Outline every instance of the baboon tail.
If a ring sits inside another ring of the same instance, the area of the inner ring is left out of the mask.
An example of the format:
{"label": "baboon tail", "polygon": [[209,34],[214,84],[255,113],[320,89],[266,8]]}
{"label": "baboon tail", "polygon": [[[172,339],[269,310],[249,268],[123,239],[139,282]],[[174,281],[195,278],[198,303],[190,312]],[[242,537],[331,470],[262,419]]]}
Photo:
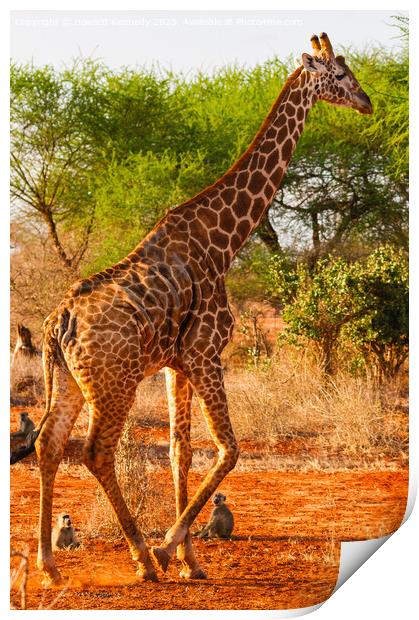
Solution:
{"label": "baboon tail", "polygon": [[38,436],[39,432],[40,431],[34,430],[27,437],[26,446],[20,448],[10,453],[10,465],[14,464],[34,452],[35,448],[35,442]]}

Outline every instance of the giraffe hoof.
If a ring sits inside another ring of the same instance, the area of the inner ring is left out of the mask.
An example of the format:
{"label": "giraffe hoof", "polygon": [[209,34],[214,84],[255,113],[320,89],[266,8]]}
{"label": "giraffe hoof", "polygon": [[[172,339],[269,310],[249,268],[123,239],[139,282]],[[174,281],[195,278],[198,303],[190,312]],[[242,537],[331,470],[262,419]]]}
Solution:
{"label": "giraffe hoof", "polygon": [[154,569],[155,568],[147,569],[143,568],[139,568],[136,573],[136,574],[140,581],[144,582],[149,581],[154,582],[158,582],[158,577]]}
{"label": "giraffe hoof", "polygon": [[48,589],[54,587],[58,587],[66,585],[68,582],[68,577],[64,577],[57,571],[52,574],[45,573],[42,579],[42,585],[44,589]]}
{"label": "giraffe hoof", "polygon": [[200,568],[195,569],[193,570],[186,568],[185,568],[181,570],[180,574],[179,574],[182,579],[188,579],[186,580],[197,579],[202,580],[207,579],[207,576],[205,572]]}
{"label": "giraffe hoof", "polygon": [[159,547],[152,547],[150,551],[151,556],[154,560],[158,568],[164,573],[167,571],[168,563],[169,565],[170,558],[169,554],[163,548]]}

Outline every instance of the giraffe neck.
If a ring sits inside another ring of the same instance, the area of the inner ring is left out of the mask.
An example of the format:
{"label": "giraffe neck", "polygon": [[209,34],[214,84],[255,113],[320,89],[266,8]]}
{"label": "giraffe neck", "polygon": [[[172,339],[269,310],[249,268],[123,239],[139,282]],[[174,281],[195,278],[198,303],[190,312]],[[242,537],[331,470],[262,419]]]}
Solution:
{"label": "giraffe neck", "polygon": [[257,226],[271,203],[279,187],[302,130],[309,110],[317,99],[315,79],[300,67],[288,79],[257,135],[244,155],[214,184],[174,210],[185,217],[189,222],[189,234],[192,239],[202,246],[202,250],[212,261],[218,273],[224,273],[229,267],[234,256]]}

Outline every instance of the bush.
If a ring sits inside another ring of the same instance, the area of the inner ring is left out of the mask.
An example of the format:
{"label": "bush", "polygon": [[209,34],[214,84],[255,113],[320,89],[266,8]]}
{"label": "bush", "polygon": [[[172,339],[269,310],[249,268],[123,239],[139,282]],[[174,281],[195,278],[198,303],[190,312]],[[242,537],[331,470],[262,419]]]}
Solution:
{"label": "bush", "polygon": [[[332,469],[372,467],[392,467],[397,463],[406,463],[408,445],[407,418],[402,412],[402,398],[403,382],[398,379],[388,380],[380,386],[365,376],[351,374],[345,370],[338,371],[335,376],[325,383],[322,369],[312,354],[312,345],[301,351],[286,344],[281,351],[273,357],[269,365],[259,370],[234,369],[226,373],[225,382],[230,414],[235,434],[244,451],[237,465],[239,469],[271,468],[276,470],[313,468]],[[203,417],[198,413],[193,417],[192,432],[193,442],[211,441]],[[258,449],[263,451],[263,460],[245,458],[246,446],[248,441],[257,443]],[[211,464],[208,458],[199,469],[204,469]],[[281,444],[281,451],[275,448]]]}
{"label": "bush", "polygon": [[362,356],[368,367],[378,369],[376,374],[390,376],[397,373],[408,354],[408,269],[407,260],[403,251],[384,245],[370,254],[364,262],[360,260],[350,263],[341,258],[327,257],[318,261],[311,271],[306,264],[300,263],[294,266],[285,258],[275,256],[270,265],[271,290],[283,302],[283,317],[287,324],[282,339],[297,345],[312,341],[317,345],[325,374],[331,375],[336,369],[336,353],[338,346],[344,347],[350,345]]}
{"label": "bush", "polygon": [[359,316],[345,326],[342,332],[342,340],[347,340],[354,345],[361,354],[367,365],[381,381],[384,376],[391,377],[398,372],[408,356],[408,323],[409,319],[408,296],[408,261],[404,252],[387,245],[379,248],[370,255],[364,264],[356,264],[353,271],[357,274],[356,283],[357,304],[360,309]]}
{"label": "bush", "polygon": [[[168,497],[167,490],[155,484],[149,466],[149,451],[147,446],[136,442],[135,431],[136,422],[134,416],[129,416],[126,423],[119,442],[115,457],[115,470],[120,488],[129,510],[139,530],[144,534],[148,535],[152,534],[160,536],[164,534],[169,524],[174,521],[174,502],[172,496]],[[116,517],[102,489],[98,486],[96,500],[88,528],[88,534],[92,537],[99,535],[112,540],[122,538],[122,533]],[[170,502],[170,506],[168,506],[168,498]]]}
{"label": "bush", "polygon": [[287,324],[282,338],[293,344],[300,344],[308,340],[315,342],[320,353],[321,363],[326,374],[333,374],[335,363],[335,350],[342,327],[349,321],[353,320],[357,312],[354,302],[351,284],[351,268],[342,258],[334,260],[329,257],[318,261],[312,272],[304,262],[292,267],[286,258],[275,257],[271,263],[271,271],[272,291],[284,302],[283,317]]}

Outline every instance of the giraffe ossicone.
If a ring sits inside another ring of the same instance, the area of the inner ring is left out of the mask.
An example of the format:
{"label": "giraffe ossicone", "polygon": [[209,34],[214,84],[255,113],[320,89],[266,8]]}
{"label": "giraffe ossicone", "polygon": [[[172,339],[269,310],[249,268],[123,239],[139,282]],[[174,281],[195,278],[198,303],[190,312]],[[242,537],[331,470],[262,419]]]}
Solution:
{"label": "giraffe ossicone", "polygon": [[[227,301],[224,277],[235,255],[261,220],[275,195],[304,126],[309,109],[319,100],[354,109],[362,113],[372,113],[371,103],[342,57],[335,57],[328,36],[312,37],[313,54],[302,55],[302,63],[289,77],[249,148],[220,179],[184,203],[172,209],[128,256],[112,267],[76,283],[44,323],[44,366],[46,382],[46,408],[35,445],[39,460],[41,485],[38,566],[51,581],[58,581],[60,577],[51,549],[51,516],[54,478],[69,435],[84,401],[89,407],[89,426],[84,449],[84,462],[99,482],[111,503],[143,580],[157,580],[155,565],[164,572],[175,550],[182,565],[181,577],[206,578],[195,556],[189,529],[198,513],[237,461],[239,450],[229,418],[220,355],[231,336],[234,320]],[[166,374],[170,420],[170,457],[176,496],[176,520],[161,546],[152,549],[153,564],[148,549],[129,512],[120,491],[114,471],[114,454],[122,428],[140,380],[164,367]],[[191,401],[193,392],[197,395],[219,457],[191,499],[187,498],[187,479],[192,457],[190,441]]]}

